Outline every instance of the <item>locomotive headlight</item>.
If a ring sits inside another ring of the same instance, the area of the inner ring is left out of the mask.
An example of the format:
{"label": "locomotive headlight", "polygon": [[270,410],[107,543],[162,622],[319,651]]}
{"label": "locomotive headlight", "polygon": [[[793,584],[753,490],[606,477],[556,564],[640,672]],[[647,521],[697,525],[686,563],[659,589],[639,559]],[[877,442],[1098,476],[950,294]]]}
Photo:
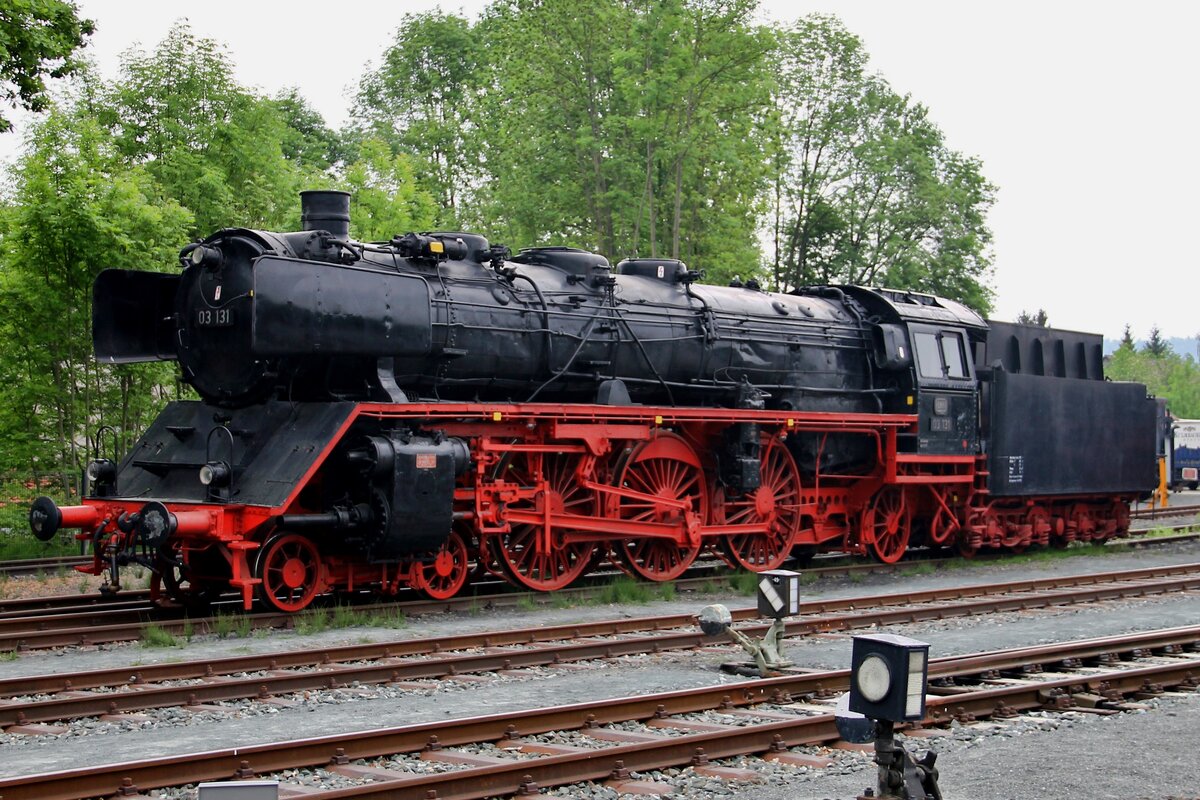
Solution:
{"label": "locomotive headlight", "polygon": [[211,269],[215,269],[221,266],[223,262],[223,254],[221,250],[217,248],[204,245],[197,245],[190,253],[191,260],[194,265]]}
{"label": "locomotive headlight", "polygon": [[199,475],[199,479],[202,485],[209,487],[222,487],[228,485],[231,475],[231,470],[227,462],[215,461],[206,464],[200,468]]}
{"label": "locomotive headlight", "polygon": [[86,474],[89,484],[96,485],[110,483],[115,479],[117,472],[117,467],[115,463],[107,459],[98,459],[90,462],[87,467]]}

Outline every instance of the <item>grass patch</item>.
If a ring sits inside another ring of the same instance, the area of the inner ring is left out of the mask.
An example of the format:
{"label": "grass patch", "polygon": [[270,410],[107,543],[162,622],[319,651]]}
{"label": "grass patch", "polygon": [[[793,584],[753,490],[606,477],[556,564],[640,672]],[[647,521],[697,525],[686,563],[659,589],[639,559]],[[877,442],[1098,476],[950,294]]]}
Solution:
{"label": "grass patch", "polygon": [[13,560],[69,556],[77,556],[79,552],[79,542],[73,538],[55,537],[50,542],[42,542],[33,537],[29,531],[28,524],[22,520],[22,525],[13,527],[9,533],[0,533],[0,560]]}
{"label": "grass patch", "polygon": [[322,632],[330,628],[330,615],[327,610],[311,608],[294,617],[296,632],[302,635],[309,635]]}
{"label": "grass patch", "polygon": [[239,638],[246,638],[252,634],[252,621],[243,614],[219,612],[214,616],[213,633],[219,638],[226,638],[235,636]]}
{"label": "grass patch", "polygon": [[407,627],[407,617],[400,608],[359,609],[352,606],[339,604],[330,609],[310,609],[295,617],[295,629],[297,633],[307,635],[332,630],[360,627],[378,627],[396,629]]}
{"label": "grass patch", "polygon": [[677,596],[676,587],[673,582],[666,582],[657,584],[658,599],[665,601],[671,601],[675,600]]}
{"label": "grass patch", "polygon": [[516,605],[516,609],[523,611],[533,611],[538,608],[538,604],[531,595],[526,594],[518,598]]}
{"label": "grass patch", "polygon": [[552,607],[556,609],[565,609],[573,607],[577,604],[577,599],[567,593],[556,592],[551,595],[550,602]]}
{"label": "grass patch", "polygon": [[757,573],[746,571],[739,571],[730,576],[729,581],[731,588],[738,594],[746,596],[753,596],[757,595],[759,579]]}
{"label": "grass patch", "polygon": [[903,568],[898,572],[902,576],[921,576],[933,574],[935,571],[935,567],[933,563],[928,561],[923,561]]}
{"label": "grass patch", "polygon": [[178,647],[182,644],[180,640],[169,632],[162,628],[156,625],[148,625],[142,632],[140,639],[142,646],[146,648],[161,648]]}
{"label": "grass patch", "polygon": [[594,596],[594,603],[599,604],[645,604],[651,602],[654,598],[654,593],[649,585],[635,580],[627,576],[621,576],[601,588]]}
{"label": "grass patch", "polygon": [[406,628],[408,624],[407,617],[402,609],[394,607],[378,610],[369,615],[368,627],[380,627],[394,629],[399,629]]}
{"label": "grass patch", "polygon": [[18,659],[19,655],[16,650],[6,650],[4,651],[0,651],[0,662],[14,661]]}

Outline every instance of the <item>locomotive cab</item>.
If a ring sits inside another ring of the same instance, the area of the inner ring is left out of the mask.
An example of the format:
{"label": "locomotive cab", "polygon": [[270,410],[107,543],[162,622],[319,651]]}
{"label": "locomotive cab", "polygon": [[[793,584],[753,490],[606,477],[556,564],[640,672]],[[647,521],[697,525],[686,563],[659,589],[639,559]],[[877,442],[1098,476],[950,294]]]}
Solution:
{"label": "locomotive cab", "polygon": [[913,324],[909,326],[913,346],[917,389],[915,402],[919,420],[917,451],[923,453],[972,455],[977,449],[977,386],[972,363],[968,356],[966,329],[941,325]]}
{"label": "locomotive cab", "polygon": [[920,293],[846,287],[846,293],[865,308],[868,314],[877,321],[873,329],[873,361],[880,374],[880,386],[891,390],[881,400],[885,411],[891,413],[917,413],[919,429],[915,435],[902,437],[900,444],[904,451],[924,454],[974,455],[978,448],[978,385],[972,356],[976,344],[986,334],[986,326],[980,317],[968,308],[950,300]]}

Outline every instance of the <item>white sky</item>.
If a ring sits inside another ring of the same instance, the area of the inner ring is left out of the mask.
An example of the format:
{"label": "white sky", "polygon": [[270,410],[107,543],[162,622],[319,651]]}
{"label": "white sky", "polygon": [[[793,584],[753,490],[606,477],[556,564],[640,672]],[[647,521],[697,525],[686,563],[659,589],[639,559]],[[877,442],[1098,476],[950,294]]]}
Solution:
{"label": "white sky", "polygon": [[[1052,326],[1119,336],[1127,322],[1139,339],[1156,323],[1167,337],[1200,335],[1193,274],[1199,259],[1188,243],[1199,213],[1200,157],[1196,122],[1200,51],[1193,42],[1200,24],[1200,4],[1146,0],[1139,3],[923,0],[761,0],[765,16],[785,21],[810,12],[834,13],[864,40],[873,65],[894,87],[927,105],[951,147],[982,160],[985,174],[1000,190],[989,221],[995,237],[995,318],[1011,319],[1023,309],[1046,308]],[[268,93],[294,84],[334,128],[345,122],[352,92],[368,61],[379,59],[404,14],[438,7],[436,0],[345,0],[336,4],[274,0],[77,0],[83,14],[98,23],[88,50],[106,77],[116,76],[120,53],[135,43],[152,49],[175,20],[186,17],[196,33],[226,44],[242,82]],[[440,3],[445,10],[476,14],[484,2]],[[11,156],[20,134],[0,135],[0,155]]]}

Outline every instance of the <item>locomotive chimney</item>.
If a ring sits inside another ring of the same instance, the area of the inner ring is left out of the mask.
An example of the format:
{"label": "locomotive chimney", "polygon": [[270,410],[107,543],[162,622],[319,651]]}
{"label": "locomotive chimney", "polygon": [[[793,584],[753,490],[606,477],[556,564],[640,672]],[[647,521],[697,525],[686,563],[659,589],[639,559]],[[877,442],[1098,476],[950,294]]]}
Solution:
{"label": "locomotive chimney", "polygon": [[324,230],[332,233],[335,238],[348,240],[350,219],[350,193],[344,191],[328,190],[301,191],[302,231]]}

